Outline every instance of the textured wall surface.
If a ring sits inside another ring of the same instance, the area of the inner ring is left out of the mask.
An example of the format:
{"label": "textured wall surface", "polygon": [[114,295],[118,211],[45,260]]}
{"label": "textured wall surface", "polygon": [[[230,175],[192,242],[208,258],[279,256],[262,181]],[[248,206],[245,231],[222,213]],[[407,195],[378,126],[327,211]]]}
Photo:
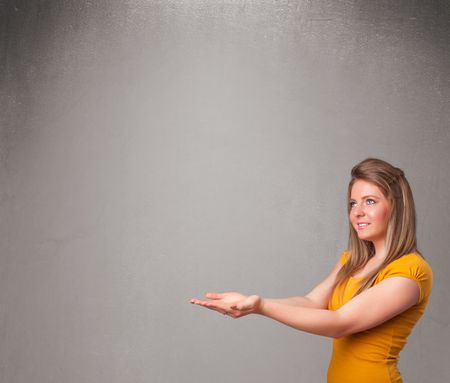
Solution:
{"label": "textured wall surface", "polygon": [[416,327],[401,357],[400,368],[407,383],[440,383],[450,381],[448,355],[450,312],[450,258],[448,252],[450,169],[450,7],[448,1],[206,1],[92,0],[0,1],[0,381],[5,383],[222,382],[325,382],[332,340],[298,332],[257,316],[235,321],[188,304],[188,300],[208,290],[237,290],[269,296],[304,295],[329,272],[347,243],[346,191],[351,166],[370,155],[383,158],[404,169],[415,193],[419,225],[419,246],[435,271],[435,285],[429,309]]}

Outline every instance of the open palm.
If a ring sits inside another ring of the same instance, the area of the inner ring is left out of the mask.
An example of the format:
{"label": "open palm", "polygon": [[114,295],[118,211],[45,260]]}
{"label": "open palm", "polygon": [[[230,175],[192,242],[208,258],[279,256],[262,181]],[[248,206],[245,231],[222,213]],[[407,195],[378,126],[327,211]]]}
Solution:
{"label": "open palm", "polygon": [[247,296],[237,292],[227,292],[225,293],[209,293],[205,294],[206,300],[192,299],[191,303],[202,306],[215,311],[237,318],[252,313],[256,313],[258,310],[261,302],[261,298],[255,295]]}

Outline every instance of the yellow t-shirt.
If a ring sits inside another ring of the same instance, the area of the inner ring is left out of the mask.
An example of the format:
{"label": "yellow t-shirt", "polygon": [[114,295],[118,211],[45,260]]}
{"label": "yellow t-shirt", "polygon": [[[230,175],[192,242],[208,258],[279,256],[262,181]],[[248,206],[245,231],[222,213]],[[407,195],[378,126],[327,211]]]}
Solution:
{"label": "yellow t-shirt", "polygon": [[[389,277],[405,277],[417,281],[420,291],[420,297],[418,303],[395,317],[371,329],[333,340],[333,351],[328,372],[328,383],[401,383],[402,379],[397,366],[398,355],[406,343],[406,339],[414,326],[425,310],[432,289],[433,275],[431,267],[420,255],[411,252],[392,262],[380,272],[374,284],[376,284]],[[360,278],[350,277],[346,282],[335,289],[330,300],[328,308],[332,310],[337,310],[352,298],[358,287]],[[349,256],[349,252],[344,252],[341,257],[341,263],[344,264]]]}

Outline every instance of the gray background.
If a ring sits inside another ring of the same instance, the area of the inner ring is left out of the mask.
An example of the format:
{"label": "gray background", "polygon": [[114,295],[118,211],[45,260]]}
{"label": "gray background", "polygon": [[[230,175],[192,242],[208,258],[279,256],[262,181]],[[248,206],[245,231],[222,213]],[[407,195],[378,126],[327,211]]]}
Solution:
{"label": "gray background", "polygon": [[0,1],[1,134],[0,159],[0,379],[1,383],[224,382],[325,382],[332,340],[299,332],[260,317],[248,317],[235,321],[191,305],[187,302],[209,290],[239,290],[273,297],[304,294],[326,276],[347,242],[346,189],[351,166],[370,155],[383,158],[405,169],[416,196],[419,246],[435,271],[435,287],[428,310],[415,329],[399,363],[406,382],[450,382],[447,348],[450,340],[448,233],[449,229],[450,103],[450,9],[447,1],[143,1],[145,0]]}

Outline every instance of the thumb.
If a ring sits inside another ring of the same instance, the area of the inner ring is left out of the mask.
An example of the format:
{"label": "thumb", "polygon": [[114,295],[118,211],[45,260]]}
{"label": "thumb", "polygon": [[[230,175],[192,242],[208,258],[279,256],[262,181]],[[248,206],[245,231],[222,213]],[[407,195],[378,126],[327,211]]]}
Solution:
{"label": "thumb", "polygon": [[205,295],[207,298],[215,300],[213,299],[219,299],[223,298],[223,295],[219,293],[209,292],[208,291]]}
{"label": "thumb", "polygon": [[257,296],[250,296],[245,299],[232,305],[231,308],[235,309],[239,311],[243,311],[246,310],[253,309],[257,303]]}
{"label": "thumb", "polygon": [[252,306],[248,303],[240,302],[230,306],[233,309],[235,309],[239,311],[245,310],[251,307]]}

